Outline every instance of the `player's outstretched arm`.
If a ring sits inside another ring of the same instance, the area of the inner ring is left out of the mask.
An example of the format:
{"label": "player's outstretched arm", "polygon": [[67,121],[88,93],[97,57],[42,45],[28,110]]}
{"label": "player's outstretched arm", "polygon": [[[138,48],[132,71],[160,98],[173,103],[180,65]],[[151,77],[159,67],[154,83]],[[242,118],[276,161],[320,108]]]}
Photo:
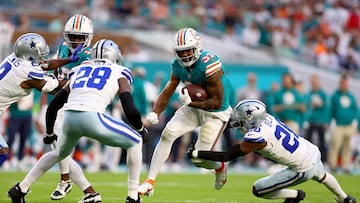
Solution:
{"label": "player's outstretched arm", "polygon": [[79,45],[74,51],[72,54],[69,58],[59,59],[53,59],[48,62],[46,66],[42,66],[42,69],[46,71],[53,70],[54,70],[69,63],[72,63],[77,61],[81,58],[78,55],[80,51],[81,52],[83,46],[81,45]]}
{"label": "player's outstretched arm", "polygon": [[267,142],[263,143],[255,143],[244,141],[242,143],[235,145],[228,150],[224,152],[210,151],[200,151],[190,147],[187,153],[188,158],[199,158],[214,161],[219,161],[226,162],[237,158],[238,157],[243,156],[257,149],[261,149],[265,147]]}
{"label": "player's outstretched arm", "polygon": [[127,79],[123,78],[118,79],[119,87],[119,95],[124,112],[127,119],[136,131],[137,130],[142,136],[144,144],[147,140],[148,136],[148,130],[145,128],[141,119],[141,116],[134,104],[132,95],[130,94],[131,88]]}

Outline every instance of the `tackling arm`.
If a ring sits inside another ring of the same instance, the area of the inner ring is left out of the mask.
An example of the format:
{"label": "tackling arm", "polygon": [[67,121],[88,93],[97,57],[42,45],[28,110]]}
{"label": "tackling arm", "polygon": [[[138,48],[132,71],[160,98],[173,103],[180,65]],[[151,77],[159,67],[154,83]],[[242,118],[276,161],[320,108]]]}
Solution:
{"label": "tackling arm", "polygon": [[187,153],[189,158],[199,158],[207,160],[216,161],[222,161],[226,162],[234,159],[240,156],[246,155],[247,154],[253,151],[258,149],[262,149],[266,146],[266,142],[264,143],[255,143],[244,141],[242,143],[235,145],[228,150],[224,152],[208,151],[200,151],[193,149],[190,148],[188,152]]}

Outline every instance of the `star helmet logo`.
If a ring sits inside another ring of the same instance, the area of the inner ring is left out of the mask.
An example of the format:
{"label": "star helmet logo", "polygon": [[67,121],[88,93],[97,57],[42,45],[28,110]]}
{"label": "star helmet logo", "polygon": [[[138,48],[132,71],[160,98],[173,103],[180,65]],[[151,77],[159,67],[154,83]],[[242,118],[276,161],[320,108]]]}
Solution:
{"label": "star helmet logo", "polygon": [[36,43],[33,41],[31,41],[30,46],[30,48],[35,48],[36,47]]}

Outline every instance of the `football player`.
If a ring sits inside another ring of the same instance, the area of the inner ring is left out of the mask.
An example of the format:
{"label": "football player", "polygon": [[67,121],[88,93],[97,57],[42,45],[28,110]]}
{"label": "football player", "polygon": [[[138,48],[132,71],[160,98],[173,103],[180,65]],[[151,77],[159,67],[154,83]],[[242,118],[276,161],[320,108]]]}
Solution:
{"label": "football player", "polygon": [[[78,55],[79,59],[78,61],[64,65],[54,71],[54,74],[61,80],[65,81],[69,80],[72,68],[79,65],[85,61],[90,60],[91,53],[91,49],[90,45],[93,38],[93,25],[91,20],[84,15],[77,14],[69,18],[64,27],[63,36],[65,40],[60,46],[57,52],[57,58],[61,59],[66,58],[73,53],[76,47],[82,46],[82,48]],[[62,199],[71,191],[72,187],[70,176],[75,177],[79,176],[74,174],[82,174],[82,172],[78,167],[76,162],[70,157],[69,157],[59,162],[60,173],[61,171],[60,180],[56,188],[49,197],[53,200],[58,200]],[[43,140],[45,144],[52,144],[53,149],[55,147],[57,138],[56,134],[60,133],[63,116],[63,112],[61,108],[60,111],[57,115],[57,117],[52,118],[46,117],[46,133]],[[76,178],[76,184],[84,191],[91,185],[86,178],[80,179]],[[54,119],[54,123],[48,124],[49,119]]]}
{"label": "football player", "polygon": [[[202,101],[193,101],[187,91],[179,91],[179,98],[183,104],[181,108],[177,110],[162,132],[160,141],[157,145],[153,155],[147,180],[142,183],[139,187],[139,195],[153,195],[155,180],[161,168],[169,156],[173,142],[179,137],[200,127],[200,133],[195,146],[204,150],[213,150],[224,130],[231,113],[232,109],[229,103],[230,83],[224,72],[224,68],[220,59],[216,54],[202,50],[202,46],[200,37],[197,31],[191,28],[182,28],[176,33],[173,45],[173,50],[175,58],[171,66],[171,75],[169,80],[157,99],[152,111],[147,116],[147,120],[154,125],[158,123],[158,117],[168,104],[169,100],[174,93],[180,82],[197,84],[206,88],[209,97]],[[217,162],[193,159],[194,166],[215,170],[215,189],[221,189],[226,181],[227,164],[223,162]]]}
{"label": "football player", "polygon": [[321,158],[321,154],[317,146],[299,136],[291,129],[278,119],[267,113],[265,104],[258,100],[248,99],[239,102],[235,108],[230,119],[229,126],[235,128],[239,129],[244,136],[243,141],[225,152],[215,152],[198,150],[193,146],[189,148],[187,154],[190,159],[195,159],[199,158],[207,160],[218,161],[228,161],[247,154],[253,151],[270,160],[286,166],[287,167],[269,176],[260,179],[253,184],[253,194],[258,197],[266,199],[285,199],[284,203],[297,203],[305,198],[305,192],[302,190],[286,189],[289,187],[297,185],[311,179],[323,184],[333,193],[337,196],[337,202],[342,203],[355,203],[356,199],[345,193],[342,189],[335,177],[325,170]]}
{"label": "football player", "polygon": [[[16,41],[14,47],[14,52],[5,58],[0,65],[0,114],[1,116],[11,104],[16,102],[21,98],[29,94],[33,88],[46,93],[53,93],[63,85],[63,83],[52,77],[44,75],[43,66],[50,68],[54,68],[64,64],[78,60],[77,51],[72,55],[61,60],[46,60],[49,53],[49,47],[45,40],[41,35],[34,33],[27,33],[20,36]],[[0,134],[0,167],[8,156],[9,148],[4,138]]]}
{"label": "football player", "polygon": [[[121,53],[116,43],[110,40],[103,39],[95,43],[92,50],[92,58],[91,62],[85,63],[75,68],[73,75],[65,87],[57,93],[51,103],[55,105],[60,105],[67,101],[64,107],[64,117],[61,131],[58,138],[57,149],[44,154],[38,162],[26,176],[24,180],[11,188],[8,193],[13,202],[25,202],[25,196],[31,185],[37,180],[50,168],[57,162],[69,156],[77,143],[82,136],[88,137],[97,140],[102,143],[108,145],[127,149],[129,154],[133,155],[127,159],[129,167],[134,166],[129,171],[129,186],[132,186],[132,194],[127,197],[126,203],[140,203],[140,199],[138,195],[137,188],[141,170],[142,154],[142,140],[148,136],[148,133],[142,122],[141,117],[133,102],[131,91],[132,75],[129,69],[120,65],[121,57]],[[117,93],[119,95],[127,119],[133,127],[131,127],[124,122],[104,113],[106,109]],[[102,201],[99,193],[87,193],[78,203],[87,202],[98,203]],[[135,175],[138,181],[132,182],[131,175]]]}

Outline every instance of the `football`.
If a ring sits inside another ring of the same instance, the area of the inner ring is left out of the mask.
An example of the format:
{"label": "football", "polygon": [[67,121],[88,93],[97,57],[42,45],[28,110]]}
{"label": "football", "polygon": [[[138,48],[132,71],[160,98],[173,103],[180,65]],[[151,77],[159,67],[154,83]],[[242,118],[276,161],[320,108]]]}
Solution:
{"label": "football", "polygon": [[189,96],[190,96],[193,101],[202,101],[209,97],[208,96],[206,89],[202,86],[195,84],[189,84],[184,87],[183,86],[182,92],[184,88],[188,89]]}

